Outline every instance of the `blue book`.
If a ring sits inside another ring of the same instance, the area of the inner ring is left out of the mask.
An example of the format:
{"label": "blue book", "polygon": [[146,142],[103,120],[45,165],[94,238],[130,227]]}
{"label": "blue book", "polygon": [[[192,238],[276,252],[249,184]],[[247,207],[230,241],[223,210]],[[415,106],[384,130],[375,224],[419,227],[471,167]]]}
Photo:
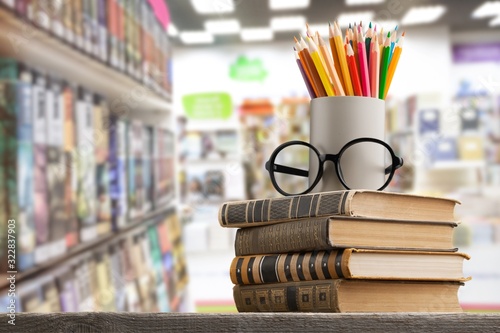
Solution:
{"label": "blue book", "polygon": [[440,129],[440,117],[439,110],[435,109],[424,109],[419,111],[418,116],[418,128],[420,135],[427,135],[438,134]]}
{"label": "blue book", "polygon": [[126,123],[112,114],[110,118],[109,137],[109,161],[110,183],[110,192],[112,215],[112,224],[113,230],[117,230],[125,226],[127,219],[127,194],[126,163]]}

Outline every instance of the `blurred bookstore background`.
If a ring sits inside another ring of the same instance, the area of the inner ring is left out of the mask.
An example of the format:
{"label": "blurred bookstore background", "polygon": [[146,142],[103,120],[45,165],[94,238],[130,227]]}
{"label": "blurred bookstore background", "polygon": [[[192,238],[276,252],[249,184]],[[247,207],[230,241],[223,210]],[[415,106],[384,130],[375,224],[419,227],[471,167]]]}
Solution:
{"label": "blurred bookstore background", "polygon": [[404,0],[285,0],[0,0],[0,288],[1,312],[8,312],[14,294],[16,311],[41,312],[68,311],[144,311],[235,312],[229,273],[235,230],[220,227],[217,218],[219,205],[224,201],[278,196],[263,166],[278,144],[294,139],[309,141],[309,98],[293,54],[293,36],[305,35],[305,23],[326,38],[329,21],[338,20],[342,28],[355,21],[371,22],[388,31],[397,26],[406,32],[405,47],[386,102],[386,140],[405,161],[387,191],[448,196],[462,201],[456,213],[462,222],[455,234],[455,245],[472,257],[465,265],[465,274],[473,278],[458,293],[462,307],[468,311],[500,311],[500,73],[500,1]]}

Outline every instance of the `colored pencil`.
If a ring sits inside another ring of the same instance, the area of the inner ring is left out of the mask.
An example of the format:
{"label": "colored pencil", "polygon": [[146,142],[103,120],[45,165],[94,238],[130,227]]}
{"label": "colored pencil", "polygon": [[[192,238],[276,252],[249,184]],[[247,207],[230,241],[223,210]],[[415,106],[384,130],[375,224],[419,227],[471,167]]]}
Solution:
{"label": "colored pencil", "polygon": [[334,41],[337,52],[339,59],[342,74],[344,81],[346,94],[350,96],[354,96],[354,93],[347,63],[346,56],[343,44],[341,32],[337,22],[334,22]]}
{"label": "colored pencil", "polygon": [[319,75],[324,88],[328,96],[335,96],[335,95],[330,79],[322,62],[320,56],[319,51],[317,46],[314,42],[312,38],[307,37],[309,47],[309,51],[312,58],[317,71]]}
{"label": "colored pencil", "polygon": [[370,52],[371,42],[373,35],[372,24],[370,21],[369,26],[365,35],[365,44],[367,59],[368,64],[369,62],[370,56]]}
{"label": "colored pencil", "polygon": [[340,63],[337,51],[334,40],[334,32],[331,23],[329,23],[329,40],[330,48],[333,60],[333,63],[336,71],[339,77],[340,82],[344,91],[346,89],[345,85],[341,71]]}
{"label": "colored pencil", "polygon": [[371,97],[376,98],[378,97],[379,88],[380,58],[380,50],[378,46],[378,37],[375,33],[371,43],[370,68],[370,79]]}
{"label": "colored pencil", "polygon": [[351,78],[355,96],[363,96],[363,94],[359,78],[359,73],[358,71],[354,53],[352,46],[349,44],[347,44],[347,56],[346,56]]}
{"label": "colored pencil", "polygon": [[392,82],[393,77],[399,61],[400,56],[402,52],[405,33],[406,32],[403,32],[394,50],[394,53],[391,60],[388,68],[387,81],[384,92],[384,99],[386,98],[389,88]]}
{"label": "colored pencil", "polygon": [[295,49],[294,52],[297,64],[299,68],[299,70],[303,79],[309,94],[311,98],[316,98],[316,95],[309,79],[304,69],[298,53]]}
{"label": "colored pencil", "polygon": [[387,74],[389,62],[390,44],[390,36],[391,38],[390,32],[389,32],[386,39],[384,44],[383,51],[381,59],[380,72],[379,93],[379,98],[382,99],[384,98],[386,83]]}
{"label": "colored pencil", "polygon": [[323,59],[325,63],[325,68],[326,68],[333,86],[335,93],[335,95],[340,96],[346,96],[338,74],[334,66],[333,60],[327,45],[321,37],[317,31],[316,33],[318,38],[319,44],[318,46]]}
{"label": "colored pencil", "polygon": [[295,48],[299,56],[299,58],[301,62],[302,67],[308,79],[309,84],[312,88],[314,92],[315,97],[319,96],[318,95],[318,91],[315,85],[311,74],[307,66],[304,54],[302,51],[302,47],[296,37],[294,37],[295,44]]}
{"label": "colored pencil", "polygon": [[389,59],[389,63],[390,63],[394,50],[395,45],[396,41],[397,32],[398,26],[396,25],[393,32],[392,31],[391,38],[390,50]]}
{"label": "colored pencil", "polygon": [[302,49],[299,53],[300,58],[304,57],[306,66],[309,71],[311,75],[311,80],[313,87],[316,87],[315,91],[317,97],[323,97],[328,96],[324,88],[320,77],[313,60],[309,52],[307,45],[301,36],[300,45]]}
{"label": "colored pencil", "polygon": [[358,34],[358,48],[359,68],[361,79],[361,84],[362,88],[363,96],[370,97],[371,95],[370,83],[369,74],[369,69],[368,65],[366,47],[364,38],[361,31],[361,26],[358,26],[359,33]]}

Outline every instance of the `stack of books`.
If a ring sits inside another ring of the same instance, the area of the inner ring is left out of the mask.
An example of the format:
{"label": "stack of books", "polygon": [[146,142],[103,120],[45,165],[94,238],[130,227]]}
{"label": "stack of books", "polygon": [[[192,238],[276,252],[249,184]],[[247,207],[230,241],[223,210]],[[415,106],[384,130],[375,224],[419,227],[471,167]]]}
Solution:
{"label": "stack of books", "polygon": [[272,311],[338,312],[462,312],[458,297],[458,290],[469,278],[463,275],[463,262],[470,257],[453,246],[453,232],[458,223],[454,215],[454,209],[458,201],[450,199],[410,194],[357,190],[345,190],[276,198],[228,202],[222,204],[219,210],[219,221],[222,227],[237,228],[235,243],[235,255],[230,268],[230,276],[234,286],[234,300],[239,312]]}

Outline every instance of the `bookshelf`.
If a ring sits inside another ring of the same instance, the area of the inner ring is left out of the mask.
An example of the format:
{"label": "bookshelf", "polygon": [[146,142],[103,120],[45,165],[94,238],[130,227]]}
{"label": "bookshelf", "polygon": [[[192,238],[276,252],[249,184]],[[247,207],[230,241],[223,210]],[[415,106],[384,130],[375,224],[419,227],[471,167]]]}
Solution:
{"label": "bookshelf", "polygon": [[[123,167],[125,186],[125,198],[111,200],[125,200],[125,206],[120,206],[122,223],[116,224],[110,216],[116,202],[102,201],[99,179],[103,178],[107,186],[111,187],[111,171],[116,172],[116,167],[106,158],[103,176],[98,175],[98,162],[95,167],[95,196],[90,198],[98,208],[104,205],[105,224],[110,224],[99,230],[100,210],[93,210],[97,224],[93,230],[85,231],[79,216],[76,242],[48,255],[39,249],[38,238],[34,247],[43,259],[18,270],[16,274],[16,295],[18,311],[44,312],[54,293],[46,294],[47,288],[57,287],[61,300],[60,311],[101,311],[107,308],[102,304],[102,287],[108,285],[103,294],[115,296],[117,303],[112,305],[113,311],[133,311],[164,312],[185,310],[187,298],[187,278],[175,188],[175,148],[170,75],[170,45],[166,32],[157,21],[147,1],[92,1],[53,2],[71,9],[71,15],[75,15],[76,4],[93,7],[90,12],[80,13],[87,16],[80,29],[89,29],[105,42],[106,47],[99,48],[94,38],[91,50],[69,40],[52,29],[59,13],[49,17],[47,26],[18,12],[17,5],[21,3],[41,8],[39,2],[11,1],[0,1],[0,59],[11,59],[34,75],[29,80],[30,89],[36,85],[38,76],[45,78],[43,94],[50,93],[54,81],[59,81],[71,91],[72,134],[75,142],[71,151],[80,159],[84,147],[79,123],[88,122],[78,105],[90,94],[87,110],[98,120],[96,110],[100,102],[107,111],[101,115],[109,122],[98,127],[93,123],[95,136],[87,137],[95,157],[104,132],[107,141],[114,135],[114,148],[106,147],[109,151],[121,149]],[[119,6],[123,16],[122,33],[128,34],[123,51],[124,65],[113,64],[111,44],[110,14],[102,20],[97,18],[98,5],[110,6]],[[84,308],[63,306],[63,298],[69,297],[61,286],[68,283],[68,270],[75,289],[83,287],[77,294],[92,298]],[[0,284],[0,304],[7,300],[8,283],[2,280]],[[80,183],[80,160],[75,165],[65,166],[75,172]],[[120,307],[118,297],[126,297],[128,303]],[[141,145],[135,145],[135,133],[139,131]],[[112,117],[123,124],[121,137],[116,128],[120,127]],[[123,147],[117,148],[118,135],[124,140]],[[52,101],[46,100],[46,110],[50,110]],[[132,213],[137,201],[140,208]],[[26,310],[26,303],[31,303],[31,310]],[[141,157],[131,155],[139,150]],[[104,190],[110,198],[112,190]],[[122,248],[129,246],[129,250],[123,253]],[[96,25],[103,29],[98,34]],[[75,212],[79,209],[75,199]],[[48,186],[47,193],[54,189]],[[0,276],[4,279],[6,270]]]}

